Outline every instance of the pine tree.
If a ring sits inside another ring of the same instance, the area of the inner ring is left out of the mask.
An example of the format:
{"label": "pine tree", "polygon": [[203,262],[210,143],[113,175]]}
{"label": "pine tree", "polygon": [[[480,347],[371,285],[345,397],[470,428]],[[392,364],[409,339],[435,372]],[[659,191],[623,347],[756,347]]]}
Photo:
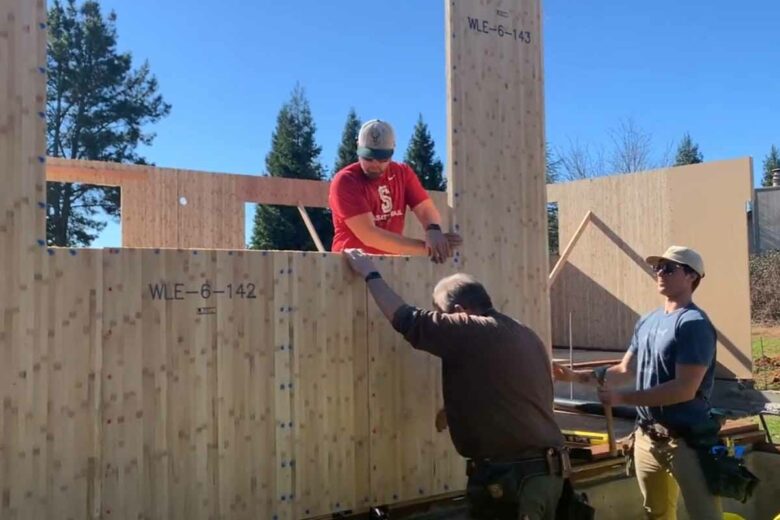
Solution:
{"label": "pine tree", "polygon": [[361,121],[352,107],[348,113],[342,136],[341,142],[338,149],[336,162],[333,170],[334,174],[349,165],[357,161],[357,139],[361,125]]}
{"label": "pine tree", "polygon": [[674,166],[679,166],[699,163],[703,162],[703,156],[699,149],[698,144],[695,144],[692,140],[689,133],[686,133],[681,140],[678,146]]}
{"label": "pine tree", "polygon": [[420,114],[414,129],[413,134],[404,158],[404,162],[412,168],[420,179],[424,188],[428,190],[435,190],[446,191],[446,179],[443,174],[443,164],[435,155],[435,144],[432,138],[427,125]]}
{"label": "pine tree", "polygon": [[[277,177],[316,180],[324,180],[324,169],[318,158],[322,148],[316,144],[315,137],[316,128],[304,90],[299,84],[292,91],[290,100],[282,106],[278,115],[276,127],[272,137],[272,147],[266,158],[266,169],[268,176]],[[296,207],[265,205],[258,205],[255,215],[250,247],[254,249],[281,250],[315,250],[316,248]],[[308,208],[308,213],[324,245],[328,247],[332,240],[332,227],[329,210],[319,208]]]}
{"label": "pine tree", "polygon": [[769,153],[765,158],[763,162],[763,171],[762,186],[767,187],[772,186],[772,170],[780,168],[780,153],[775,145],[772,145]]}
{"label": "pine tree", "polygon": [[[135,151],[139,144],[150,145],[156,135],[142,131],[144,125],[156,122],[169,114],[171,108],[158,92],[158,84],[146,62],[133,71],[131,54],[117,52],[116,16],[113,11],[104,17],[97,1],[88,0],[78,7],[74,0],[68,0],[65,5],[56,0],[48,12],[47,85],[46,117],[47,123],[47,154],[54,157],[145,164],[145,159]],[[52,246],[88,246],[106,225],[101,212],[118,219],[120,210],[120,189],[80,184],[47,182],[47,241]]]}

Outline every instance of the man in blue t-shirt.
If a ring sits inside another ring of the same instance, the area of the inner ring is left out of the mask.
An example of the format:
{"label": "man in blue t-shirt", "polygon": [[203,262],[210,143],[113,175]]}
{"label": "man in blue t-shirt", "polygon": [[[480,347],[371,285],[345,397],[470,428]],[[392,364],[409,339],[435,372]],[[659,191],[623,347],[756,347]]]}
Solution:
{"label": "man in blue t-shirt", "polygon": [[[646,258],[655,273],[658,290],[665,298],[664,305],[644,316],[637,322],[630,345],[621,363],[606,370],[598,396],[607,405],[636,405],[638,413],[638,426],[635,436],[634,455],[638,482],[644,498],[644,506],[648,519],[675,519],[678,491],[682,492],[688,516],[697,520],[722,519],[720,500],[709,492],[696,452],[683,437],[691,440],[691,429],[711,421],[709,400],[714,383],[714,371],[716,360],[716,331],[705,312],[693,303],[692,296],[705,274],[702,258],[697,252],[687,247],[671,246],[663,255]],[[633,378],[636,382],[634,390],[619,390],[614,387]]]}

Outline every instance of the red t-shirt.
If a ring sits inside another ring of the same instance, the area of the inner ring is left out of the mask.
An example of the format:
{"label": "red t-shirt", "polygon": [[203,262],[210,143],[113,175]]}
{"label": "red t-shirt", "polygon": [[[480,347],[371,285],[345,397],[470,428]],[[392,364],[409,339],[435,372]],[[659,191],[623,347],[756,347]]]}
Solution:
{"label": "red t-shirt", "polygon": [[369,213],[373,215],[375,226],[399,234],[403,233],[406,207],[414,208],[429,197],[413,170],[405,164],[390,162],[384,174],[379,179],[371,180],[364,174],[359,163],[354,163],[337,172],[330,186],[329,203],[332,212],[334,228],[334,236],[331,250],[337,252],[349,248],[362,248],[366,253],[386,253],[364,245],[345,224],[345,220],[360,214]]}

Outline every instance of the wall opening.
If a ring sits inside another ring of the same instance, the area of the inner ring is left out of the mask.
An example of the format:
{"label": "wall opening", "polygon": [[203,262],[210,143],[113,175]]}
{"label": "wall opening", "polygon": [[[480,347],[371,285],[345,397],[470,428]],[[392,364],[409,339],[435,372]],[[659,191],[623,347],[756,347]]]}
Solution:
{"label": "wall opening", "polygon": [[46,223],[46,240],[49,247],[121,247],[121,191],[119,187],[103,186],[81,183],[47,182]]}

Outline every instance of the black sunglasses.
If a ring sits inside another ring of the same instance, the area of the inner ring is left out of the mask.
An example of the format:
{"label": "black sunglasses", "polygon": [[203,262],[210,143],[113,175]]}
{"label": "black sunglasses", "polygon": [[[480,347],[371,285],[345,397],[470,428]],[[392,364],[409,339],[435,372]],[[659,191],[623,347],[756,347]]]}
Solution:
{"label": "black sunglasses", "polygon": [[680,264],[672,262],[664,262],[653,266],[653,270],[656,274],[661,275],[669,275],[673,273],[684,266]]}

